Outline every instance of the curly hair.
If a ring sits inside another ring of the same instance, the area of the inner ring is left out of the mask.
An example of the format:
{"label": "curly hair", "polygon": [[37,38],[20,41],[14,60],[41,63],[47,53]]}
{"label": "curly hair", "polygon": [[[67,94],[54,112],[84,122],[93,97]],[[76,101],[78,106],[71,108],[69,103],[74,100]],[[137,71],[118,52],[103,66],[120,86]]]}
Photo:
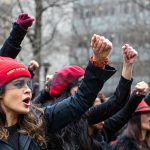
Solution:
{"label": "curly hair", "polygon": [[[45,134],[45,128],[43,118],[43,112],[41,108],[37,107],[37,106],[32,104],[30,112],[28,114],[24,115],[23,114],[19,116],[19,124],[20,130],[18,132],[24,135],[27,135],[31,137],[39,144],[42,149],[45,149],[47,146],[47,140]],[[4,126],[6,121],[6,117],[4,112],[0,106],[0,138],[1,139],[7,142],[7,141],[9,134],[7,130]]]}

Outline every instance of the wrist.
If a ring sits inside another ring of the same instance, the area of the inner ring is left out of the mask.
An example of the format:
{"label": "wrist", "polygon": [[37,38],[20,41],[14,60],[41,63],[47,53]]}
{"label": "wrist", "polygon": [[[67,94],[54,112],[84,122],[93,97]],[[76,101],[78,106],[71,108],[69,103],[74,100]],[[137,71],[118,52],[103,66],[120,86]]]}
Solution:
{"label": "wrist", "polygon": [[133,67],[133,64],[131,63],[127,63],[123,62],[123,66],[127,68],[129,68]]}
{"label": "wrist", "polygon": [[104,69],[105,67],[105,65],[107,65],[109,61],[108,58],[106,58],[100,61],[98,61],[93,57],[95,56],[91,56],[90,58],[90,62],[95,66],[99,68]]}
{"label": "wrist", "polygon": [[19,27],[21,30],[26,31],[28,30],[28,27],[25,27],[20,24],[16,22],[15,22]]}
{"label": "wrist", "polygon": [[124,71],[129,70],[133,70],[133,65],[127,65],[123,64],[123,70],[126,70]]}

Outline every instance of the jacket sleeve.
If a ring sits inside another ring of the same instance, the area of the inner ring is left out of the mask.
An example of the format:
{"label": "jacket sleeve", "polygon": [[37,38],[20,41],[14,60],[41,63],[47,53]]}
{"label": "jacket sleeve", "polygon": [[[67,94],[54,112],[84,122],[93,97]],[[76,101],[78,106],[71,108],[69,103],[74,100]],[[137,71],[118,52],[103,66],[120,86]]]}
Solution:
{"label": "jacket sleeve", "polygon": [[133,92],[127,104],[118,112],[114,115],[108,119],[104,121],[104,125],[105,135],[107,135],[107,138],[104,138],[109,140],[106,142],[110,142],[112,136],[124,126],[132,116],[132,115],[136,109],[138,105],[144,97],[144,95],[140,96],[138,96]]}
{"label": "jacket sleeve", "polygon": [[144,101],[150,106],[150,92],[144,97]]}
{"label": "jacket sleeve", "polygon": [[131,86],[132,82],[132,80],[128,80],[124,78],[121,76],[119,83],[113,96],[112,96],[105,102],[101,104],[94,107],[91,107],[87,113],[87,118],[90,125],[100,122],[106,119],[114,114],[123,107],[128,100],[130,95]]}
{"label": "jacket sleeve", "polygon": [[85,73],[84,78],[76,93],[75,94],[75,95],[69,97],[53,105],[49,106],[48,106],[44,109],[45,115],[45,119],[47,123],[48,132],[51,133],[55,132],[60,129],[64,127],[71,122],[80,118],[82,114],[86,111],[92,106],[95,99],[100,89],[102,89],[103,85],[116,71],[115,69],[109,66],[106,66],[105,69],[99,69],[89,62],[89,64],[86,69]]}
{"label": "jacket sleeve", "polygon": [[0,51],[0,56],[10,57],[12,58],[16,58],[18,54],[21,50],[21,43],[23,40],[27,32],[27,31],[22,28],[16,23],[14,23],[13,26],[12,31],[11,31],[9,36],[4,43]]}
{"label": "jacket sleeve", "polygon": [[39,104],[43,105],[47,99],[48,100],[51,99],[51,98],[48,92],[47,93],[44,89],[40,91],[40,92],[32,101],[33,104]]}

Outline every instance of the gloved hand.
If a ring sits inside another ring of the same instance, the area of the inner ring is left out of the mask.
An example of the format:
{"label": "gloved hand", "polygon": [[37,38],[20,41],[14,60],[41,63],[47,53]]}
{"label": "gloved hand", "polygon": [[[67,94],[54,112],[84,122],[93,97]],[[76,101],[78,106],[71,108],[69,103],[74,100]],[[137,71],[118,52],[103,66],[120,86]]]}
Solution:
{"label": "gloved hand", "polygon": [[30,27],[31,27],[34,20],[35,19],[31,17],[26,13],[21,13],[20,15],[19,13],[18,19],[17,17],[16,23],[20,25],[23,29],[27,30],[29,26]]}

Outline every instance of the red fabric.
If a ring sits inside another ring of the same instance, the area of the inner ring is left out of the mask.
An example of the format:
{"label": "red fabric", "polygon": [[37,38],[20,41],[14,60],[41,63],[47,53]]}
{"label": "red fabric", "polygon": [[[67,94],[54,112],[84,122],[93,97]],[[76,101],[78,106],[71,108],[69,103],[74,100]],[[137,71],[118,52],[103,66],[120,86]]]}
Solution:
{"label": "red fabric", "polygon": [[93,60],[93,56],[90,57],[90,62],[97,67],[103,69],[105,66],[105,64],[106,66],[109,62],[108,58],[105,58],[102,62],[98,62]]}
{"label": "red fabric", "polygon": [[112,145],[117,143],[117,141],[115,140],[113,141],[111,141],[111,143]]}
{"label": "red fabric", "polygon": [[21,77],[27,77],[31,78],[30,72],[28,70],[24,65],[11,58],[5,57],[1,57],[0,55],[0,87],[4,85],[10,81],[16,78]]}
{"label": "red fabric", "polygon": [[81,68],[77,66],[73,65],[71,66],[67,66],[60,70],[58,70],[54,76],[53,80],[52,81],[52,85],[50,86],[50,90],[49,92],[50,96],[55,96],[59,94],[71,83],[80,77],[84,75],[85,71]]}
{"label": "red fabric", "polygon": [[27,13],[21,13],[18,17],[18,18],[16,22],[16,23],[20,25],[25,29],[27,30],[29,26],[30,27],[31,26],[34,20],[35,19],[30,17],[30,15],[29,17]]}
{"label": "red fabric", "polygon": [[142,99],[141,103],[140,103],[135,111],[135,113],[140,112],[150,112],[150,106],[143,100]]}

